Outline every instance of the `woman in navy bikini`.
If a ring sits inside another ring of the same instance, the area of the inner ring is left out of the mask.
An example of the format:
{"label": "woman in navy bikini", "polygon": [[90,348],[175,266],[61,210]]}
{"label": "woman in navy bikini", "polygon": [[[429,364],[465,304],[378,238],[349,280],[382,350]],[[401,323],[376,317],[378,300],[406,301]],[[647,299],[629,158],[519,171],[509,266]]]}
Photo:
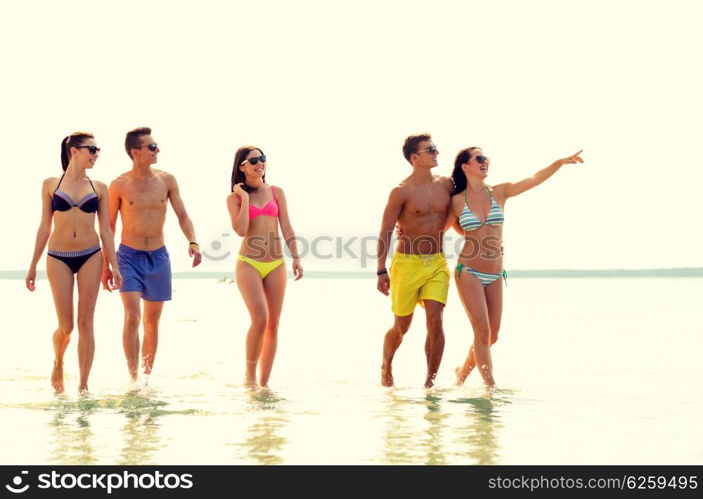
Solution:
{"label": "woman in navy bikini", "polygon": [[[41,219],[37,234],[34,253],[26,278],[26,287],[31,291],[35,291],[36,267],[48,240],[49,246],[46,270],[53,296],[58,318],[58,326],[53,335],[55,357],[51,379],[52,385],[57,393],[64,392],[63,359],[74,326],[73,303],[74,279],[77,283],[78,291],[77,325],[79,334],[78,353],[80,375],[79,392],[86,393],[95,350],[93,324],[94,312],[102,274],[101,239],[113,273],[112,289],[118,289],[122,279],[117,267],[113,237],[108,218],[108,190],[104,183],[89,180],[85,172],[93,167],[100,151],[92,134],[84,132],[76,132],[63,139],[61,146],[61,160],[64,173],[60,178],[48,178],[43,181]],[[101,233],[99,238],[94,226],[96,212]]]}
{"label": "woman in navy bikini", "polygon": [[235,271],[237,284],[251,317],[251,322],[246,341],[246,366],[245,383],[251,386],[256,384],[257,364],[259,368],[259,385],[267,387],[277,347],[278,326],[286,287],[286,275],[281,240],[278,234],[279,223],[283,237],[293,257],[292,267],[295,280],[301,279],[303,274],[293,229],[289,218],[286,198],[282,189],[265,183],[266,157],[260,149],[253,146],[243,146],[238,149],[235,155],[231,181],[231,193],[226,200],[234,232],[243,237]]}
{"label": "woman in navy bikini", "polygon": [[478,147],[470,147],[459,152],[456,158],[452,177],[455,187],[447,222],[447,226],[451,225],[465,237],[465,244],[459,256],[455,272],[455,278],[459,294],[474,330],[474,340],[464,364],[456,369],[457,384],[463,384],[472,369],[477,365],[485,384],[491,388],[494,384],[490,346],[497,341],[502,312],[502,292],[501,281],[507,276],[503,268],[502,255],[502,227],[504,219],[503,207],[507,199],[520,194],[544,182],[565,164],[583,163],[579,152],[569,157],[557,160],[531,177],[515,183],[505,183],[490,187],[484,182],[491,162]]}

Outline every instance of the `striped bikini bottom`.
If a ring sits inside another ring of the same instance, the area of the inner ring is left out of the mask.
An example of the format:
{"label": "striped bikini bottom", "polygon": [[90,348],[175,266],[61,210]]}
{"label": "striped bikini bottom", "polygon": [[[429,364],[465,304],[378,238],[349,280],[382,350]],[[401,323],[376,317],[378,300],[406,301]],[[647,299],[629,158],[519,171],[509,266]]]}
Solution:
{"label": "striped bikini bottom", "polygon": [[466,271],[478,278],[482,285],[485,287],[491,284],[498,279],[502,277],[507,287],[507,271],[503,270],[502,272],[497,274],[480,272],[472,268],[467,267],[463,264],[459,263],[456,267],[456,271],[455,274],[457,279],[460,279],[462,271]]}

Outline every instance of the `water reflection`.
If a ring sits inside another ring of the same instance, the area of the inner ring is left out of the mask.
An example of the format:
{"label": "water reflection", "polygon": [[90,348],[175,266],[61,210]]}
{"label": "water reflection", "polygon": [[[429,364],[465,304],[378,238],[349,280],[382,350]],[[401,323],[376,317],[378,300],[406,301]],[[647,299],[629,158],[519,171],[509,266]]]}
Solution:
{"label": "water reflection", "polygon": [[251,390],[249,397],[250,410],[249,414],[250,422],[242,445],[247,451],[246,461],[253,464],[272,465],[283,463],[282,451],[287,443],[287,439],[281,436],[281,431],[288,425],[289,421],[285,413],[280,407],[281,399],[273,391],[266,389]]}
{"label": "water reflection", "polygon": [[432,394],[428,393],[425,398],[425,405],[427,412],[424,416],[426,423],[424,444],[425,450],[425,464],[434,465],[446,464],[446,458],[442,446],[442,431],[444,427],[444,422],[449,415],[441,411],[441,398]]}
{"label": "water reflection", "polygon": [[50,452],[49,460],[54,463],[61,464],[75,464],[84,465],[95,464],[97,460],[94,447],[95,437],[90,425],[90,415],[97,409],[97,402],[89,398],[83,398],[76,402],[72,402],[63,396],[58,396],[52,407],[54,415],[49,423],[50,433],[54,435],[53,446]]}
{"label": "water reflection", "polygon": [[457,426],[455,434],[456,445],[460,456],[469,458],[472,464],[485,465],[497,464],[499,453],[498,439],[495,432],[502,427],[500,415],[498,408],[509,401],[495,394],[488,394],[482,397],[470,398],[462,398],[450,400],[451,403],[466,404],[462,419]]}
{"label": "water reflection", "polygon": [[[387,408],[388,422],[386,426],[384,453],[384,462],[391,464],[446,464],[446,458],[443,447],[443,439],[442,435],[445,420],[449,415],[442,411],[441,398],[435,394],[427,392],[424,398],[415,398],[402,396],[395,391],[388,391]],[[426,425],[417,424],[421,421],[425,421]]]}
{"label": "water reflection", "polygon": [[123,447],[120,454],[119,465],[138,465],[155,463],[154,454],[164,446],[159,435],[160,425],[158,419],[165,412],[162,408],[167,404],[161,401],[153,400],[142,394],[131,392],[119,404],[120,411],[127,419],[122,429],[123,437]]}
{"label": "water reflection", "polygon": [[385,416],[387,420],[384,438],[383,462],[390,464],[419,464],[436,465],[465,463],[486,465],[497,464],[499,456],[498,433],[502,426],[499,412],[500,406],[510,402],[499,394],[488,394],[473,398],[451,398],[439,390],[426,392],[424,397],[405,396],[395,390],[388,392]]}

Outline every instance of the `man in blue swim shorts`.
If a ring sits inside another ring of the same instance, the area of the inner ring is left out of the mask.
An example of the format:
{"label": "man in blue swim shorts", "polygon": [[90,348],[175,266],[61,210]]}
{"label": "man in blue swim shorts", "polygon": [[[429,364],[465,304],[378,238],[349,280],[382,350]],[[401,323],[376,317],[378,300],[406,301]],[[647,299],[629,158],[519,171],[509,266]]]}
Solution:
{"label": "man in blue swim shorts", "polygon": [[[123,277],[123,283],[120,289],[124,310],[123,346],[131,379],[135,382],[138,377],[140,346],[139,329],[143,310],[144,335],[141,347],[142,370],[147,376],[151,373],[158,344],[159,323],[164,302],[171,299],[171,267],[168,252],[165,247],[163,230],[169,201],[178,219],[181,229],[189,242],[188,251],[193,260],[193,268],[201,262],[201,254],[195,236],[193,224],[185,209],[175,177],[166,172],[151,167],[157,160],[160,149],[151,135],[151,129],[143,127],[128,131],[125,141],[125,148],[132,161],[132,169],[116,178],[111,184],[109,190],[109,216],[111,228],[115,230],[118,213],[122,224],[121,243],[117,252],[118,265]],[[111,274],[109,267],[104,264],[103,283],[106,290]]]}

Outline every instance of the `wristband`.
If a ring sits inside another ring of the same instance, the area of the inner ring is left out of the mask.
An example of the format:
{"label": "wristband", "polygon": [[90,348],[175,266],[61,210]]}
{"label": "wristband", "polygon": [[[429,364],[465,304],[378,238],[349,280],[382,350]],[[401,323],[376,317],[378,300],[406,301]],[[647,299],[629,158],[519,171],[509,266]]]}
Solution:
{"label": "wristband", "polygon": [[385,268],[378,270],[376,274],[378,275],[376,276],[380,276],[388,273],[387,269]]}
{"label": "wristband", "polygon": [[199,248],[199,244],[196,242],[191,242],[190,241],[189,246],[194,246]]}

